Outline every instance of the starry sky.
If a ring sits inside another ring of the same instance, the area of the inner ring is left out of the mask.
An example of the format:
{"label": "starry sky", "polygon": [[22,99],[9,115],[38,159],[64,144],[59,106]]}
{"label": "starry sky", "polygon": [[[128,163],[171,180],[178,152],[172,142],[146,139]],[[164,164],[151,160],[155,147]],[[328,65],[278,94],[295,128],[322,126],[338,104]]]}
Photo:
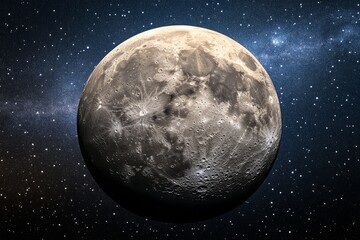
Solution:
{"label": "starry sky", "polygon": [[[360,4],[360,0],[334,1],[248,1],[153,0],[143,1],[78,1],[52,0],[34,1],[6,0],[0,2],[0,239],[231,239],[360,239],[360,99]],[[85,82],[98,62],[117,45],[137,33],[161,26],[176,24],[195,25],[218,31],[238,41],[256,56],[270,75],[280,98],[283,120],[283,133],[279,154],[269,175],[261,186],[246,202],[227,214],[203,222],[184,224],[161,223],[134,215],[115,203],[98,186],[88,171],[79,149],[76,128],[77,107]]]}

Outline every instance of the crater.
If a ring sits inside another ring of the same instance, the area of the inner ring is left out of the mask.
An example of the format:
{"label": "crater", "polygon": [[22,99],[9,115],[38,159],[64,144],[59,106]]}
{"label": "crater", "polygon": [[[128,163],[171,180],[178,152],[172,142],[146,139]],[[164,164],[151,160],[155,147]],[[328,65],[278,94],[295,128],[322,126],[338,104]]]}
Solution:
{"label": "crater", "polygon": [[252,57],[245,53],[241,53],[240,56],[240,57],[245,64],[250,70],[255,71],[256,71],[257,67]]}

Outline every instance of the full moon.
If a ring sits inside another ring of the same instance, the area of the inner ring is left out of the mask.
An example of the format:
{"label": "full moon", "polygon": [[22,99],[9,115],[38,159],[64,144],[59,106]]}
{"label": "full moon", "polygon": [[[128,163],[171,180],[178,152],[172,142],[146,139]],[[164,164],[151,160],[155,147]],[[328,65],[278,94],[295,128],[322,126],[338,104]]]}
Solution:
{"label": "full moon", "polygon": [[87,167],[101,188],[120,205],[138,215],[151,219],[168,222],[190,222],[203,220],[223,214],[240,205],[259,187],[269,173],[277,154],[281,137],[281,114],[279,100],[270,77],[257,59],[243,46],[226,36],[214,31],[203,28],[190,26],[166,26],[146,31],[130,38],[119,45],[103,58],[94,70],[87,81],[79,103],[77,124],[80,147]]}

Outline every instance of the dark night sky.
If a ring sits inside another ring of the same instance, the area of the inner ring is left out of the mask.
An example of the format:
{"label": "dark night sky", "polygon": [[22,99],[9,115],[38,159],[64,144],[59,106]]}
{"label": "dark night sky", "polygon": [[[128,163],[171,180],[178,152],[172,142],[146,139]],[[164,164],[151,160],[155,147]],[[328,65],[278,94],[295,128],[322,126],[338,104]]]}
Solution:
{"label": "dark night sky", "polygon": [[[360,115],[359,110],[360,52],[360,1],[236,1],[154,0],[144,1],[12,1],[6,0],[0,2],[0,239],[248,239],[360,239]],[[280,98],[283,117],[283,134],[279,154],[269,176],[254,195],[235,210],[211,220],[190,224],[172,224],[153,221],[134,215],[116,204],[98,186],[89,173],[79,150],[76,128],[77,105],[86,80],[94,68],[105,55],[124,40],[142,31],[161,26],[175,24],[195,25],[212,29],[231,37],[246,47],[258,58],[270,75]]]}

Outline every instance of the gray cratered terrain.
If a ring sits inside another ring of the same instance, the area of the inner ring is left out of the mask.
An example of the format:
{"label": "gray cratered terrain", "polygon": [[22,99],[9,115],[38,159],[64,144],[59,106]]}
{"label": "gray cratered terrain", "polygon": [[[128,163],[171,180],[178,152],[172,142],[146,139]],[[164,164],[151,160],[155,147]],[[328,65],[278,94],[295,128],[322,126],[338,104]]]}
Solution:
{"label": "gray cratered terrain", "polygon": [[112,198],[126,208],[142,216],[164,221],[196,221],[219,215],[237,206],[251,195],[262,182],[268,173],[276,156],[281,136],[281,115],[279,101],[270,77],[252,54],[237,42],[219,33],[203,28],[187,26],[167,26],[147,31],[132,37],[115,48],[99,63],[88,80],[80,100],[78,112],[78,132],[81,149],[89,170],[100,185]]}

